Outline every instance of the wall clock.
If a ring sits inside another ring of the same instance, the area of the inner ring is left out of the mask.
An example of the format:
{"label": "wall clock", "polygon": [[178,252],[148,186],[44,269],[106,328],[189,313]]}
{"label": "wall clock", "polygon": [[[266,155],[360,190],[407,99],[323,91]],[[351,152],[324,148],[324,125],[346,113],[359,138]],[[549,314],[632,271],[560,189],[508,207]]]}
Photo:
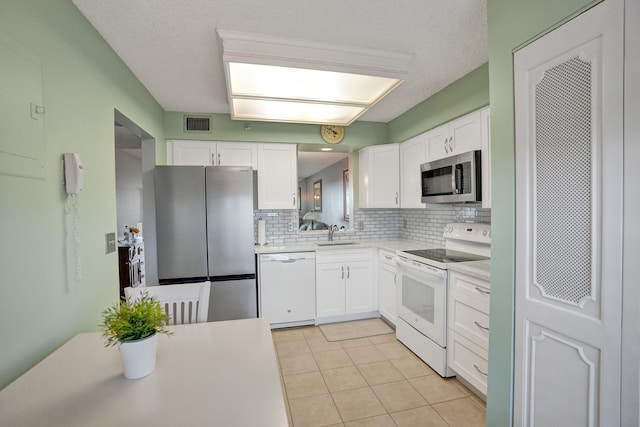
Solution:
{"label": "wall clock", "polygon": [[340,143],[343,139],[345,135],[345,130],[344,126],[334,125],[321,125],[320,131],[323,139],[326,143],[331,144],[336,144]]}

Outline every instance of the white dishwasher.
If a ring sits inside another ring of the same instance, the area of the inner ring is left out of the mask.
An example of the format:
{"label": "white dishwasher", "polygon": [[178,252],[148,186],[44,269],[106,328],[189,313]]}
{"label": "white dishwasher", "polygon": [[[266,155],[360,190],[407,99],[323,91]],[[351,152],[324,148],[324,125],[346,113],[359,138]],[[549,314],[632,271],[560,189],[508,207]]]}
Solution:
{"label": "white dishwasher", "polygon": [[315,252],[297,252],[293,253],[276,253],[259,255],[259,281],[260,303],[260,316],[269,320],[272,328],[286,327],[313,324],[315,323],[316,302],[315,297]]}

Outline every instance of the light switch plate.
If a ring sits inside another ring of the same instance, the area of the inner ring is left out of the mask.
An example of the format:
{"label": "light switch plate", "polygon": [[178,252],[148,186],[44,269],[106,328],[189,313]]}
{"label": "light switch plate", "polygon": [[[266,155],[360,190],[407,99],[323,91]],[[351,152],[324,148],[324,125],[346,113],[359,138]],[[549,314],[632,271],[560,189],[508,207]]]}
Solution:
{"label": "light switch plate", "polygon": [[107,254],[112,253],[116,251],[116,233],[112,232],[113,233],[106,233],[105,236],[106,249],[105,252]]}

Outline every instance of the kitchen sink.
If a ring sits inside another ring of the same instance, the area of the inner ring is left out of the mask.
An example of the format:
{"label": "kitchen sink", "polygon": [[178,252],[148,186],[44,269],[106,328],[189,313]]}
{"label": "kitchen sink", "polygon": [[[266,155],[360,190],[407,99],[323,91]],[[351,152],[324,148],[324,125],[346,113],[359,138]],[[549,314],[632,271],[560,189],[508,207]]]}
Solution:
{"label": "kitchen sink", "polygon": [[316,242],[316,245],[321,246],[337,246],[352,245],[356,245],[357,243],[358,242],[348,241],[329,241],[325,242]]}

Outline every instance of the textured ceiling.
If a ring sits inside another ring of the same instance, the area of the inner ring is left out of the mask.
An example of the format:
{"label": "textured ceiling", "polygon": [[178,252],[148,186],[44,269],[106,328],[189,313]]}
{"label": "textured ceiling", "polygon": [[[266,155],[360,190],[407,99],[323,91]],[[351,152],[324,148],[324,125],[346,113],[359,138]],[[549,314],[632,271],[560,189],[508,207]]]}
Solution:
{"label": "textured ceiling", "polygon": [[243,0],[73,0],[74,3],[165,110],[207,113],[229,113],[224,75],[216,29],[236,30],[413,54],[408,77],[402,85],[361,117],[363,121],[388,122],[487,61],[487,33],[486,0]]}

